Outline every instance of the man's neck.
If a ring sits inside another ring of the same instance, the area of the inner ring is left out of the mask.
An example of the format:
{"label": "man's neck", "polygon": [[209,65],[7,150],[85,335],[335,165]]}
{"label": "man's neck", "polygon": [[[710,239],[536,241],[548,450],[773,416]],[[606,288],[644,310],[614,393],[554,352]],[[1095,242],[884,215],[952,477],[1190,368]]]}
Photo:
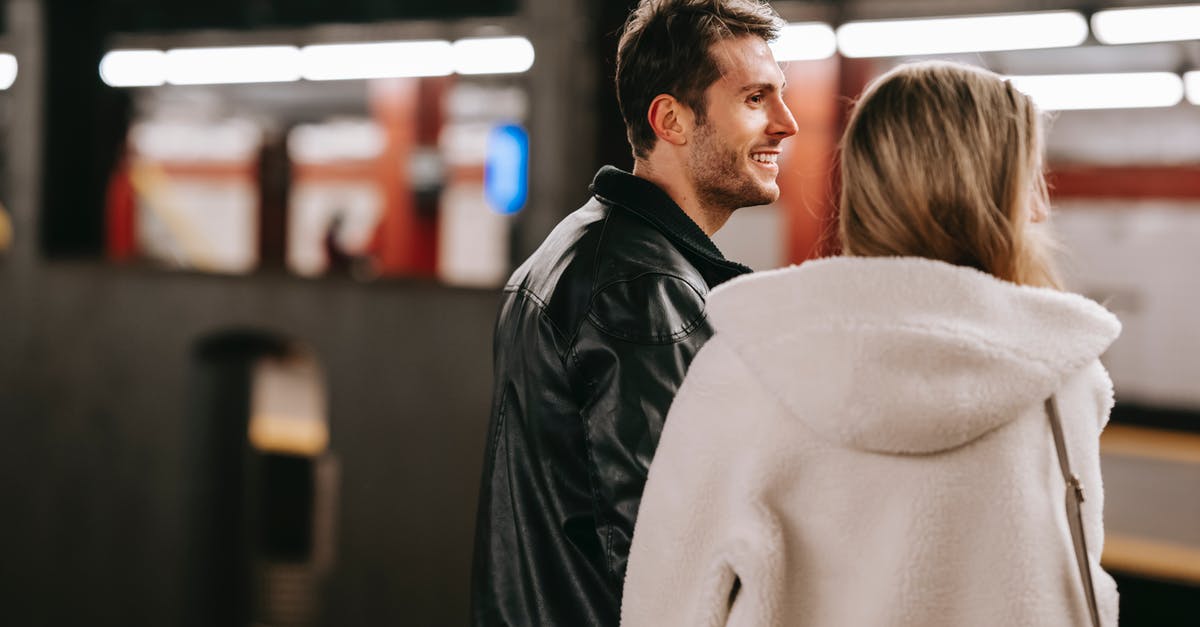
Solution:
{"label": "man's neck", "polygon": [[637,159],[633,169],[633,174],[654,184],[664,190],[692,221],[696,223],[707,236],[712,237],[725,223],[733,211],[709,207],[697,196],[693,187],[681,172],[674,176],[669,175],[665,168],[658,168],[645,160]]}

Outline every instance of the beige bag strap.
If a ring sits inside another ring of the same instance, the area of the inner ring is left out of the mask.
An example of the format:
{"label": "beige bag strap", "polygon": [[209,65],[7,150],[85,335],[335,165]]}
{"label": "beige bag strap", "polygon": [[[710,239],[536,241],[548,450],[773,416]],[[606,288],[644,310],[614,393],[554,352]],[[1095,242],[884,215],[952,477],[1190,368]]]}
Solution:
{"label": "beige bag strap", "polygon": [[1071,471],[1055,396],[1051,395],[1045,402],[1046,411],[1049,417],[1054,438],[1059,464],[1066,487],[1066,512],[1073,540],[1078,567],[1093,627],[1100,627],[1099,615],[1083,527],[1081,506],[1084,499],[1083,487],[1078,475]]}

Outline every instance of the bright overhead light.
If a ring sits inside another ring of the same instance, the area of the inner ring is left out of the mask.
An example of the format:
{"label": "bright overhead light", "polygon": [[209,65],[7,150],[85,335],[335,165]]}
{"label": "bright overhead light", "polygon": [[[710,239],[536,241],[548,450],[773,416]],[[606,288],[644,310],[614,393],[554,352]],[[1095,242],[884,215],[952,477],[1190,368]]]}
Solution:
{"label": "bright overhead light", "polygon": [[301,49],[291,46],[253,46],[218,48],[179,48],[164,52],[156,50],[114,50],[106,54],[100,63],[100,75],[106,84],[117,87],[196,84],[248,83],[294,81],[302,78],[315,81],[407,77],[444,76],[452,74],[499,74],[526,72],[534,62],[534,47],[525,37],[464,38],[452,44],[444,40],[432,40],[310,45]]}
{"label": "bright overhead light", "polygon": [[1193,104],[1200,105],[1200,71],[1191,71],[1184,74],[1184,80],[1186,88],[1187,99]]}
{"label": "bright overhead light", "polygon": [[1064,110],[1169,107],[1181,102],[1184,94],[1183,82],[1179,75],[1167,72],[1141,73],[1008,76],[1016,88],[1030,96],[1042,110]]}
{"label": "bright overhead light", "polygon": [[523,37],[499,37],[495,38],[473,38],[461,39],[453,43],[454,61],[454,68],[457,73],[466,75],[479,74],[497,74],[525,72],[532,67],[535,57],[534,49],[530,41]]}
{"label": "bright overhead light", "polygon": [[166,83],[166,54],[159,50],[114,50],[105,54],[99,65],[99,72],[104,84],[114,87],[157,86]]}
{"label": "bright overhead light", "polygon": [[1119,44],[1200,39],[1200,4],[1187,5],[1106,10],[1095,13],[1092,18],[1092,28],[1098,40],[1106,44]]}
{"label": "bright overhead light", "polygon": [[778,38],[770,44],[773,53],[777,62],[824,59],[832,56],[837,51],[837,41],[834,31],[829,25],[818,22],[792,23],[783,27]]}
{"label": "bright overhead light", "polygon": [[166,52],[166,82],[177,85],[192,84],[217,84],[279,82],[294,81],[300,79],[299,50],[293,46],[244,46],[239,47],[183,48],[173,49]]}
{"label": "bright overhead light", "polygon": [[1045,12],[981,16],[848,22],[837,29],[838,47],[846,57],[876,57],[941,54],[1076,46],[1084,42],[1088,33],[1087,22],[1080,13],[1072,11]]}
{"label": "bright overhead light", "polygon": [[0,53],[0,90],[7,90],[14,82],[18,73],[18,65],[16,57],[9,53]]}
{"label": "bright overhead light", "polygon": [[302,76],[310,81],[435,76],[443,76],[451,74],[453,70],[451,44],[443,40],[419,40],[413,41],[311,45],[302,49]]}

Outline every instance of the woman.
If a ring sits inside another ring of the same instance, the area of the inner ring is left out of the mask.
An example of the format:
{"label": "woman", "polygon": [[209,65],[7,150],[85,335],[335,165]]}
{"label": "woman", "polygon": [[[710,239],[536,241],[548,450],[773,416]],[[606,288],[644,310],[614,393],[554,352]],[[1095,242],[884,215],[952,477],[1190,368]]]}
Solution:
{"label": "woman", "polygon": [[952,63],[923,63],[902,66],[877,80],[860,99],[842,139],[840,233],[844,255],[735,280],[712,292],[707,307],[717,333],[696,358],[670,411],[637,521],[624,593],[623,625],[772,625],[881,626],[1089,625],[1090,619],[1063,498],[1064,485],[1044,401],[1053,394],[1060,409],[1070,463],[1088,491],[1082,515],[1102,625],[1116,625],[1118,593],[1097,562],[1104,542],[1098,438],[1112,405],[1112,385],[1098,358],[1120,332],[1117,319],[1094,302],[1059,290],[1038,228],[1048,209],[1042,176],[1039,115],[1030,99],[994,73]]}

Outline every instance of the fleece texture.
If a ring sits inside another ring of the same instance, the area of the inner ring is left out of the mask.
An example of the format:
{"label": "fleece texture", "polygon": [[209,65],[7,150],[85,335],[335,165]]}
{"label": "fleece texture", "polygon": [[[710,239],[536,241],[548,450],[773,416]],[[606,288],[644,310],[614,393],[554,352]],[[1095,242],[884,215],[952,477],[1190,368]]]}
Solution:
{"label": "fleece texture", "polygon": [[1111,380],[1097,359],[1121,331],[1117,318],[1096,303],[1074,294],[1016,285],[972,269],[914,258],[831,258],[736,279],[711,292],[707,310],[717,333],[697,356],[670,410],[639,511],[624,590],[623,626],[1062,626],[1088,624],[1064,503],[1066,494],[1043,401],[1056,393],[1072,466],[1085,485],[1084,521],[1103,625],[1118,622],[1115,582],[1098,566],[1103,544],[1103,504],[1098,439],[1113,403]]}

